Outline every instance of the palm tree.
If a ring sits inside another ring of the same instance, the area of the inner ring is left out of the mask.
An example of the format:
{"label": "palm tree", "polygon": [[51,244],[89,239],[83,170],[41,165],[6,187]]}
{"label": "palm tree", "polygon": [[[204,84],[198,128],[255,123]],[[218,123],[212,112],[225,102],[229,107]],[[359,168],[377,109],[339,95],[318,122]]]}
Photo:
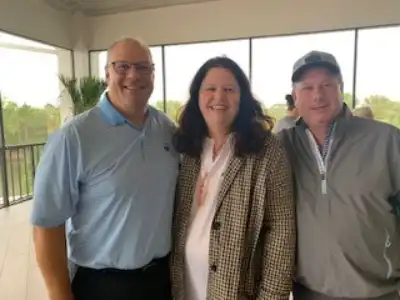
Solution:
{"label": "palm tree", "polygon": [[74,105],[74,115],[79,114],[95,106],[97,103],[101,95],[105,90],[107,86],[105,80],[95,77],[89,76],[83,77],[79,79],[67,77],[60,74],[59,79],[63,85],[66,91],[70,97]]}

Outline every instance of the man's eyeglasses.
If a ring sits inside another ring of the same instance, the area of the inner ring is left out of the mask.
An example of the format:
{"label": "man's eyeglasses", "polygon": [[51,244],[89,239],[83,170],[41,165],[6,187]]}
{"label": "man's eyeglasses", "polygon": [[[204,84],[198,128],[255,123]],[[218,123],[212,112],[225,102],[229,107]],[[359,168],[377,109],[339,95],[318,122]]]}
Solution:
{"label": "man's eyeglasses", "polygon": [[123,75],[133,68],[138,73],[146,75],[152,73],[154,70],[154,64],[146,63],[133,63],[125,61],[115,61],[110,63],[118,74]]}

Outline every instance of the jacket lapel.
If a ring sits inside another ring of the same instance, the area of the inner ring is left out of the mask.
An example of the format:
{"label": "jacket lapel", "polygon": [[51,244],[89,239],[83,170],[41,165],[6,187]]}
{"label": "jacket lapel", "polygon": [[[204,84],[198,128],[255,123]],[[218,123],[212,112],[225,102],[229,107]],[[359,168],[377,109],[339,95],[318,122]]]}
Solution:
{"label": "jacket lapel", "polygon": [[244,161],[244,159],[233,155],[230,159],[228,163],[227,167],[224,173],[223,178],[218,196],[217,200],[217,204],[216,211],[218,212],[219,209],[229,189],[242,165]]}
{"label": "jacket lapel", "polygon": [[180,190],[180,197],[181,201],[180,206],[180,226],[179,230],[181,233],[182,238],[181,240],[180,247],[184,247],[184,244],[186,240],[187,231],[189,226],[189,222],[191,215],[193,200],[194,197],[197,179],[200,172],[200,159],[188,157],[185,157],[182,164],[186,165],[182,169],[187,171],[181,174],[180,183],[181,183]]}
{"label": "jacket lapel", "polygon": [[[200,172],[201,163],[200,159],[186,157],[182,163],[186,166],[182,169],[188,170],[185,173],[181,175],[180,182],[185,183],[180,188],[181,198],[182,200],[180,204],[180,220],[181,228],[179,229],[182,237],[180,247],[184,247],[185,242],[190,219],[197,180]],[[225,172],[223,178],[217,200],[217,206],[216,210],[218,211],[227,193],[243,163],[245,159],[234,156],[232,156],[229,161]]]}

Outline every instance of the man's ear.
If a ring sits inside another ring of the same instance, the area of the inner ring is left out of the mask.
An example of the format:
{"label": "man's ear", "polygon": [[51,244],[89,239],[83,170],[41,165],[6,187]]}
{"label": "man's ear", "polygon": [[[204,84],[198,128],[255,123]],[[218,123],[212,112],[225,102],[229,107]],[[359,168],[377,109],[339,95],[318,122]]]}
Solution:
{"label": "man's ear", "polygon": [[109,84],[109,80],[110,76],[108,67],[106,65],[105,70],[105,77],[107,85]]}
{"label": "man's ear", "polygon": [[295,106],[297,101],[297,100],[294,88],[292,88],[292,92],[291,93],[294,103]]}

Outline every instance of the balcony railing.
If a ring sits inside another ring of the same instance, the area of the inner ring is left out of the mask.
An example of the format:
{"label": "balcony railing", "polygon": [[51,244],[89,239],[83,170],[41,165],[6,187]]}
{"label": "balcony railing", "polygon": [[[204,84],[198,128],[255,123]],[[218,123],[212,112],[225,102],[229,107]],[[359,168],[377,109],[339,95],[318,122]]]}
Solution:
{"label": "balcony railing", "polygon": [[0,198],[0,207],[6,206],[31,199],[33,195],[33,182],[35,175],[36,167],[44,147],[44,143],[35,143],[37,144],[11,145],[5,146],[1,151],[1,168],[3,168],[1,173]]}

